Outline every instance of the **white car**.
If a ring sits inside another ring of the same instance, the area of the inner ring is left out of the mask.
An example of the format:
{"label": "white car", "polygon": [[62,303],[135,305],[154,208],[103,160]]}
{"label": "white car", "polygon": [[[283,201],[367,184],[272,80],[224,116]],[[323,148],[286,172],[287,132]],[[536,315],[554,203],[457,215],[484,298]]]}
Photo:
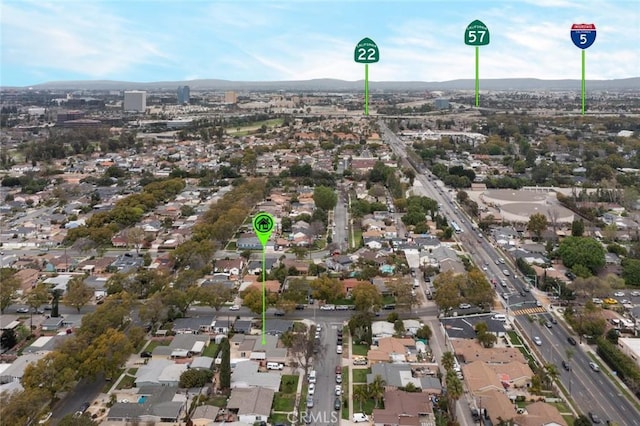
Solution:
{"label": "white car", "polygon": [[342,393],[342,386],[340,385],[336,385],[335,388],[335,394],[336,396],[340,396]]}
{"label": "white car", "polygon": [[320,305],[320,310],[334,310],[336,309],[335,305],[322,305],[321,307]]}
{"label": "white car", "polygon": [[237,311],[241,308],[237,305],[233,305],[228,309],[231,311]]}
{"label": "white car", "polygon": [[353,416],[352,421],[355,423],[364,422],[368,422],[369,420],[367,415],[363,413],[354,413]]}
{"label": "white car", "polygon": [[467,309],[471,308],[471,305],[467,303],[462,303],[459,305],[459,309]]}
{"label": "white car", "polygon": [[534,339],[533,340],[536,345],[541,346],[542,346],[542,342],[540,338],[541,337],[536,336],[532,338]]}
{"label": "white car", "polygon": [[483,266],[482,269],[484,271],[488,271],[488,267],[487,266]]}
{"label": "white car", "polygon": [[308,394],[309,396],[313,396],[315,392],[315,384],[311,383],[310,382],[308,389]]}
{"label": "white car", "polygon": [[625,293],[621,291],[618,291],[614,293],[614,296],[617,297],[621,297],[625,296]]}
{"label": "white car", "polygon": [[640,296],[640,291],[633,291],[629,294],[634,297]]}
{"label": "white car", "polygon": [[509,271],[505,269],[504,271],[503,269],[503,273],[505,276],[509,276],[510,274],[510,272]]}
{"label": "white car", "polygon": [[342,354],[343,353],[343,349],[342,345],[337,345],[336,349],[336,353],[338,354]]}

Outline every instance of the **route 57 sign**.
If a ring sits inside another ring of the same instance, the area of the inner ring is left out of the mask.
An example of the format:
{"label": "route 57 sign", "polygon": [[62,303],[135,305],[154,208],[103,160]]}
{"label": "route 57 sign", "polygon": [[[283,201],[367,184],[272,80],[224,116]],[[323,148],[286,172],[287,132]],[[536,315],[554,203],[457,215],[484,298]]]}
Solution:
{"label": "route 57 sign", "polygon": [[490,41],[490,36],[489,31],[487,27],[481,20],[475,20],[469,24],[465,30],[464,39],[466,45],[475,46],[481,46],[488,45]]}

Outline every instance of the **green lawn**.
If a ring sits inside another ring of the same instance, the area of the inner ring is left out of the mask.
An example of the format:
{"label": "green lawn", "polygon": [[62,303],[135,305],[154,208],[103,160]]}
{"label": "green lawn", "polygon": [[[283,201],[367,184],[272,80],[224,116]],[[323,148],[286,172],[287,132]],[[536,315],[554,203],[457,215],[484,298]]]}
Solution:
{"label": "green lawn", "polygon": [[210,357],[215,358],[218,349],[218,345],[214,343],[210,343],[205,349],[202,354],[202,356],[206,356]]}
{"label": "green lawn", "polygon": [[291,412],[294,408],[296,394],[285,394],[278,392],[274,395],[273,410],[276,411]]}
{"label": "green lawn", "polygon": [[270,415],[269,420],[270,420],[270,424],[274,424],[279,423],[288,424],[289,420],[287,414],[283,413],[274,413]]}
{"label": "green lawn", "polygon": [[366,383],[366,379],[367,375],[371,373],[371,369],[369,368],[354,368],[353,371],[353,382],[356,383]]}
{"label": "green lawn", "polygon": [[283,375],[281,381],[280,392],[285,393],[292,394],[296,394],[297,388],[299,377],[298,375]]}
{"label": "green lawn", "polygon": [[523,344],[520,338],[517,333],[518,332],[512,331],[508,331],[507,333],[512,344],[518,346]]}
{"label": "green lawn", "polygon": [[[343,402],[343,406],[341,411],[342,415],[342,419],[349,420],[349,411],[348,404],[351,403],[351,397],[349,394],[349,367],[342,367],[342,375],[343,379],[342,384],[343,394],[342,396]],[[346,398],[347,405],[344,404]]]}
{"label": "green lawn", "polygon": [[368,349],[367,345],[352,344],[352,355],[367,356],[368,350]]}
{"label": "green lawn", "polygon": [[308,387],[305,383],[304,385],[303,383],[300,396],[299,406],[298,408],[300,413],[304,412],[307,410],[306,405],[306,400],[308,393]]}
{"label": "green lawn", "polygon": [[[372,399],[367,399],[360,404],[360,402],[353,401],[354,407],[354,412],[363,412],[369,415],[373,412],[372,411],[375,407],[375,401]],[[354,385],[354,392],[355,394],[355,389],[361,386],[367,386],[363,384],[360,385]]]}
{"label": "green lawn", "polygon": [[126,374],[118,384],[116,388],[116,389],[120,390],[121,389],[129,389],[134,387],[135,381],[135,377]]}
{"label": "green lawn", "polygon": [[210,404],[215,406],[218,407],[222,408],[226,407],[227,399],[228,397],[224,395],[215,395],[217,396],[212,396],[210,399]]}
{"label": "green lawn", "polygon": [[165,339],[163,340],[154,340],[150,341],[145,350],[149,352],[153,352],[154,349],[158,346],[167,346],[171,343],[171,339]]}

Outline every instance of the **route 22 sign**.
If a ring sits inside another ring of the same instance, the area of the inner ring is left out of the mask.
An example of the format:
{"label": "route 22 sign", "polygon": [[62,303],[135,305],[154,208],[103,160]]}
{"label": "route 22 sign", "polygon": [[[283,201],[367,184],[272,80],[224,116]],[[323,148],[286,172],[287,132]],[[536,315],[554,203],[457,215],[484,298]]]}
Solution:
{"label": "route 22 sign", "polygon": [[591,46],[594,42],[596,38],[596,29],[595,24],[573,24],[570,32],[572,40],[575,46],[582,49],[586,49]]}
{"label": "route 22 sign", "polygon": [[375,63],[379,61],[379,57],[380,55],[378,47],[374,41],[369,38],[364,38],[357,44],[354,53],[354,58],[355,62],[367,64],[371,63]]}

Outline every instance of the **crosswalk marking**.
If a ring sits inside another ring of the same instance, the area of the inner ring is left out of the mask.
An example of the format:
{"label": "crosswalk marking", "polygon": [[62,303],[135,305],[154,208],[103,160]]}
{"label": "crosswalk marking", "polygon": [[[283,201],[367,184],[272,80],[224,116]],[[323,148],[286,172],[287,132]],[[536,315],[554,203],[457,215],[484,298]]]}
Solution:
{"label": "crosswalk marking", "polygon": [[546,309],[542,307],[530,307],[532,308],[528,308],[520,309],[512,311],[512,315],[523,315],[532,314],[545,313]]}

